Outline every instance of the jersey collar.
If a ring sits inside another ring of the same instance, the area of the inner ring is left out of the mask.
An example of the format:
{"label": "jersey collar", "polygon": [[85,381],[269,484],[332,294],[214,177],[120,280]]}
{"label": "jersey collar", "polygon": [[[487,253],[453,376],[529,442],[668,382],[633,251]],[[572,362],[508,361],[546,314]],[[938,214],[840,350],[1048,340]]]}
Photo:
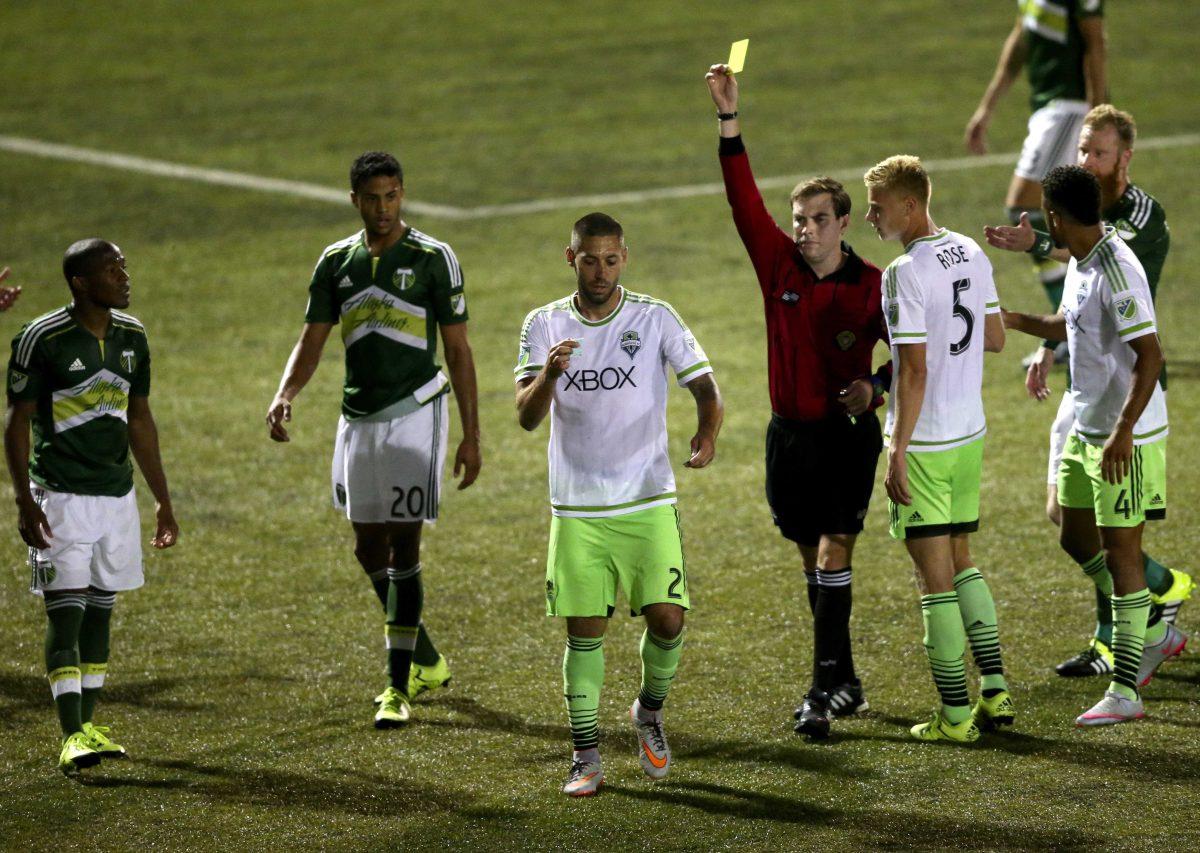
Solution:
{"label": "jersey collar", "polygon": [[933,234],[925,237],[915,239],[905,247],[905,252],[910,252],[918,243],[935,241],[944,237],[947,232],[947,229],[943,227]]}
{"label": "jersey collar", "polygon": [[576,298],[578,294],[572,294],[569,300],[570,309],[572,313],[579,321],[588,326],[599,326],[604,325],[610,322],[618,315],[626,301],[627,293],[626,289],[622,286],[618,285],[621,290],[621,297],[616,307],[605,317],[599,320],[590,320],[583,316],[576,305]]}
{"label": "jersey collar", "polygon": [[1077,266],[1084,266],[1089,264],[1095,257],[1098,251],[1116,235],[1116,229],[1106,225],[1104,235],[1084,258],[1077,262]]}

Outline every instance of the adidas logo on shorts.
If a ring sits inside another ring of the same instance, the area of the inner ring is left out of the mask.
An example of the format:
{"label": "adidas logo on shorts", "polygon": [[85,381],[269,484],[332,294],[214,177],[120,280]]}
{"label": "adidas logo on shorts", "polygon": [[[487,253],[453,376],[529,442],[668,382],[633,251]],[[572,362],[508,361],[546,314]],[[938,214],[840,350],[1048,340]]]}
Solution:
{"label": "adidas logo on shorts", "polygon": [[914,511],[910,516],[907,521],[909,523],[919,522],[923,522],[924,520],[919,511]]}
{"label": "adidas logo on shorts", "polygon": [[1160,494],[1156,493],[1153,497],[1150,502],[1151,505],[1159,505],[1163,503],[1163,500]]}
{"label": "adidas logo on shorts", "polygon": [[71,363],[68,369],[70,371],[81,371],[86,369],[81,359],[77,358]]}

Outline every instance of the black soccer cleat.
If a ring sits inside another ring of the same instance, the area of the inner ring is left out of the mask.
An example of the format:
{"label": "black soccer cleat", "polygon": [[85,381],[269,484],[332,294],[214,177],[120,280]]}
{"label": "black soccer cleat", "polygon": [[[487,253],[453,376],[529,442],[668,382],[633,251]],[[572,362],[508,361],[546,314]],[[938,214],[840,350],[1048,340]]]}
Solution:
{"label": "black soccer cleat", "polygon": [[829,710],[836,717],[842,717],[851,716],[868,710],[869,704],[865,698],[861,683],[857,680],[837,686],[829,692],[828,697]]}
{"label": "black soccer cleat", "polygon": [[1094,639],[1090,645],[1077,655],[1057,665],[1055,671],[1060,677],[1088,677],[1113,673],[1113,665],[1112,654],[1104,644]]}
{"label": "black soccer cleat", "polygon": [[797,721],[793,730],[798,734],[804,735],[814,740],[822,740],[828,738],[830,729],[829,710],[829,697],[825,692],[813,687],[805,696],[802,705],[794,712],[794,717]]}

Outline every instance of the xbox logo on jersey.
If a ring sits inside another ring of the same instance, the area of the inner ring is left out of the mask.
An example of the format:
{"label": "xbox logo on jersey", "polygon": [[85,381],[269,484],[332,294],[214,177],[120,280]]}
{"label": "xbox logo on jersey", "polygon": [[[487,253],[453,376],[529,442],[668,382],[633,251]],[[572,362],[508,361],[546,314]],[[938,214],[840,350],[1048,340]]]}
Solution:
{"label": "xbox logo on jersey", "polygon": [[592,369],[582,369],[572,372],[563,373],[566,383],[564,390],[573,388],[580,391],[590,392],[600,390],[607,391],[620,389],[628,385],[634,388],[638,387],[632,375],[637,365],[632,365],[626,370],[620,367],[607,367],[599,371]]}

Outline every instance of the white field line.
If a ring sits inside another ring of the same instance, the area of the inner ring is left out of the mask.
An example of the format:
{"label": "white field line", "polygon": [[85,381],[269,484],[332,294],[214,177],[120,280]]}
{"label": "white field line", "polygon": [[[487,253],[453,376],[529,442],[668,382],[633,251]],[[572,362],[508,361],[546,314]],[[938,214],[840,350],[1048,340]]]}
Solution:
{"label": "white field line", "polygon": [[[339,204],[348,204],[348,191],[304,182],[264,177],[238,172],[205,168],[18,137],[0,135],[0,150],[229,187],[281,194]],[[406,209],[417,215],[456,220],[469,220],[506,215],[518,215],[574,208],[597,208],[615,204],[644,202],[724,194],[724,183],[712,182],[644,190],[553,198],[465,208],[417,201],[405,202]],[[1015,152],[922,161],[927,170],[939,172],[972,170],[1014,164],[1018,156]],[[1200,145],[1200,134],[1182,134],[1138,140],[1139,151]],[[756,181],[761,189],[790,188],[807,174],[763,178]],[[860,177],[870,166],[836,169],[828,174],[840,180],[852,180]]]}

